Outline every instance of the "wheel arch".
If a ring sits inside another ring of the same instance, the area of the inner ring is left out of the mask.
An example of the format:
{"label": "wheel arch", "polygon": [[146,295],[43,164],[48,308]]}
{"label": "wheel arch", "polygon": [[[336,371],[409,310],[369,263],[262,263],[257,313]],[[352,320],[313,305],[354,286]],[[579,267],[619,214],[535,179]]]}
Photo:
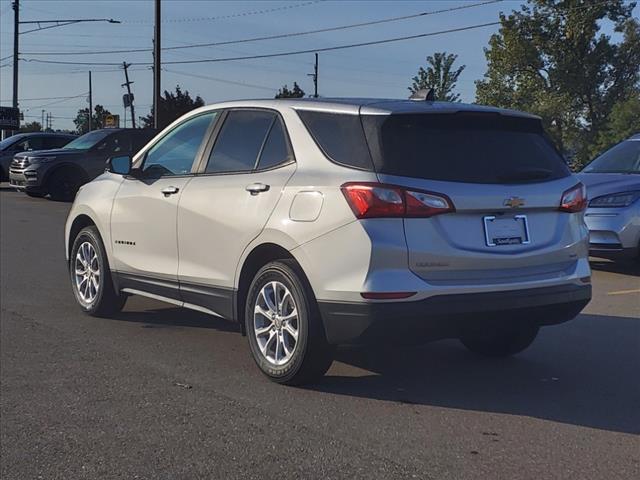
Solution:
{"label": "wheel arch", "polygon": [[94,226],[98,228],[96,223],[88,214],[82,213],[75,217],[70,227],[69,232],[69,239],[67,247],[67,258],[69,259],[71,254],[71,250],[76,237],[80,231],[84,228],[88,226]]}
{"label": "wheel arch", "polygon": [[245,257],[237,277],[237,285],[234,296],[234,318],[240,323],[243,335],[245,335],[244,314],[246,298],[251,282],[260,268],[268,263],[273,261],[286,259],[295,261],[303,274],[307,282],[309,281],[301,265],[292,253],[287,249],[278,244],[270,242],[266,242],[253,247],[251,251]]}
{"label": "wheel arch", "polygon": [[81,183],[86,183],[89,179],[87,172],[81,167],[73,163],[64,162],[58,165],[54,165],[53,167],[46,171],[41,183],[42,186],[48,186],[48,183],[52,177],[56,174],[61,171],[68,171],[78,175],[81,180]]}

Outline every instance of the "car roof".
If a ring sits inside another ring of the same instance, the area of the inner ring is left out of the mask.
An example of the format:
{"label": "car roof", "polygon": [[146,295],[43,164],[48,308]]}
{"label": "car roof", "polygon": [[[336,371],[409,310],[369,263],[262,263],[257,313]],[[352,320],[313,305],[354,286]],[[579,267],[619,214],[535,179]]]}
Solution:
{"label": "car roof", "polygon": [[626,140],[633,141],[640,141],[640,133],[633,135],[629,138]]}
{"label": "car roof", "polygon": [[32,136],[36,137],[41,136],[54,136],[71,137],[75,137],[78,135],[59,132],[22,132],[8,138],[23,138],[28,136]]}
{"label": "car roof", "polygon": [[494,113],[536,119],[540,119],[540,117],[520,111],[480,105],[455,102],[430,101],[398,99],[362,98],[300,98],[298,99],[264,99],[233,101],[209,105],[200,110],[208,110],[216,108],[252,107],[257,108],[271,108],[275,109],[288,108],[296,110],[306,110],[358,114],[381,115],[411,113],[440,113],[473,112]]}

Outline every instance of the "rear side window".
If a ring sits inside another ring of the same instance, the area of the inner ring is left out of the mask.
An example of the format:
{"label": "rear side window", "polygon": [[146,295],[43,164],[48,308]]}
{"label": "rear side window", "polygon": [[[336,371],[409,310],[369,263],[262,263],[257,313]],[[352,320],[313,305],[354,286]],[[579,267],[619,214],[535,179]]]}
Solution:
{"label": "rear side window", "polygon": [[45,144],[44,148],[51,149],[60,148],[64,146],[72,140],[72,138],[68,137],[50,137],[45,140]]}
{"label": "rear side window", "polygon": [[506,116],[490,113],[473,113],[447,114],[401,114],[386,116],[367,116],[363,117],[368,140],[372,147],[375,166],[378,173],[444,181],[490,184],[540,182],[566,177],[570,174],[561,156],[544,133],[539,120]]}
{"label": "rear side window", "polygon": [[283,125],[281,120],[277,118],[273,123],[261,153],[257,168],[262,169],[272,168],[281,164],[287,163],[293,160],[293,156],[290,150],[287,138],[285,134]]}
{"label": "rear side window", "polygon": [[345,166],[372,171],[372,164],[370,155],[359,115],[311,111],[298,111],[298,114],[315,141],[329,159],[334,162]]}
{"label": "rear side window", "polygon": [[262,149],[269,131],[276,117],[274,113],[265,111],[253,110],[236,110],[229,113],[220,131],[210,155],[206,169],[206,173],[218,173],[251,171],[255,168],[258,157]]}

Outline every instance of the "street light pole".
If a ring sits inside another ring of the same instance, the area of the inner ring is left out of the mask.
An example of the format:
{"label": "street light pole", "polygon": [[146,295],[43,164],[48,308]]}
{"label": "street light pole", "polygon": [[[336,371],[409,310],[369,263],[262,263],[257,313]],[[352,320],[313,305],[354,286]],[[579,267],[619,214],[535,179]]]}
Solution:
{"label": "street light pole", "polygon": [[[86,22],[97,22],[122,23],[118,20],[102,18],[94,19],[75,19],[45,20],[19,21],[19,0],[14,0],[13,4],[14,14],[14,41],[13,64],[13,107],[18,108],[18,66],[19,60],[18,56],[19,52],[19,35],[36,31],[58,27]],[[23,32],[19,32],[19,26],[23,24],[29,24],[38,25],[34,29]]]}
{"label": "street light pole", "polygon": [[18,108],[18,62],[19,28],[19,0],[14,0],[13,4],[14,14],[14,41],[13,64],[13,102],[12,104],[13,108]]}
{"label": "street light pole", "polygon": [[93,128],[92,121],[93,104],[92,97],[92,75],[90,70],[89,73],[89,102],[88,123],[88,131],[92,131]]}
{"label": "street light pole", "polygon": [[154,76],[153,87],[153,100],[154,122],[154,128],[159,130],[160,123],[159,119],[160,113],[160,101],[161,79],[161,25],[161,0],[155,0],[155,15],[154,38],[154,68],[153,72]]}

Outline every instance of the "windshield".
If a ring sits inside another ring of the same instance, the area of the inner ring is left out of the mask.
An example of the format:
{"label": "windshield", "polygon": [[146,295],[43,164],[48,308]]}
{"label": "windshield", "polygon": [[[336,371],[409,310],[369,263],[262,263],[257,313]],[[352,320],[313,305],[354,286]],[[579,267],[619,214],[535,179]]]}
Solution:
{"label": "windshield", "polygon": [[363,120],[372,150],[374,163],[378,172],[393,175],[444,181],[491,184],[547,181],[565,177],[570,174],[561,156],[544,134],[540,121],[526,118],[508,117],[492,114],[462,112],[454,114],[402,114],[386,116],[364,116]]}
{"label": "windshield", "polygon": [[0,151],[4,150],[13,144],[14,142],[19,141],[22,136],[12,136],[0,141]]}
{"label": "windshield", "polygon": [[87,133],[79,137],[66,145],[65,145],[64,149],[69,149],[86,150],[91,148],[99,142],[108,136],[113,133],[113,131],[103,130],[99,130]]}
{"label": "windshield", "polygon": [[583,173],[640,173],[640,141],[624,141],[610,149],[598,157],[583,169]]}

